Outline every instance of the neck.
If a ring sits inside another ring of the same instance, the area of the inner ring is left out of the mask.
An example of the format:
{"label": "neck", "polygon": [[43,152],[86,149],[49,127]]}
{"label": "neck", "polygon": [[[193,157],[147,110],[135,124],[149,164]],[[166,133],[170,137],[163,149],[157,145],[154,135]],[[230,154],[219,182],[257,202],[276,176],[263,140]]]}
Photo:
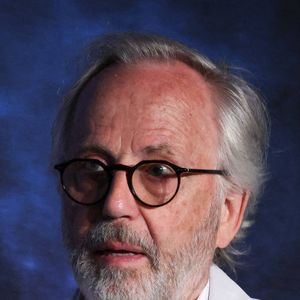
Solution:
{"label": "neck", "polygon": [[200,279],[190,280],[186,281],[186,283],[182,291],[181,295],[176,295],[175,299],[179,299],[194,300],[198,298],[201,294],[203,291],[208,281],[209,276],[209,272],[208,272],[199,280]]}

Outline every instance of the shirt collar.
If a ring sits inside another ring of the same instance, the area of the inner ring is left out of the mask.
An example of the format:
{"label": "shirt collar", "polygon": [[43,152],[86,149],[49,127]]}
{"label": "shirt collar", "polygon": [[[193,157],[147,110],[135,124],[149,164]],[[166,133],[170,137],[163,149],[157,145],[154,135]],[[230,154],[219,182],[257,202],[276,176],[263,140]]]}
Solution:
{"label": "shirt collar", "polygon": [[209,298],[209,281],[208,281],[205,287],[197,299],[198,300],[208,300]]}

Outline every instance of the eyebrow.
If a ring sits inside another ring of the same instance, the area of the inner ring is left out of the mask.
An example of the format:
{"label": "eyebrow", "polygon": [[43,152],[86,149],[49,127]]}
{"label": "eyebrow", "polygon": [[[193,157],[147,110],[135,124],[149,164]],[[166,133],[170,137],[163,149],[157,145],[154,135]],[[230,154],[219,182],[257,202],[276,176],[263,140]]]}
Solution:
{"label": "eyebrow", "polygon": [[[79,149],[77,153],[77,155],[82,155],[89,152],[103,156],[109,163],[115,163],[116,160],[115,156],[112,151],[105,147],[94,144],[90,144],[92,145],[83,146],[79,147]],[[143,148],[141,152],[146,154],[149,155],[158,154],[162,155],[167,154],[171,156],[175,156],[175,153],[172,151],[171,147],[167,144],[160,144],[156,145],[151,145],[144,148]]]}
{"label": "eyebrow", "polygon": [[153,146],[153,145],[145,147],[142,151],[143,153],[150,154],[158,154],[156,153],[163,154],[167,154],[173,156],[175,155],[171,148],[168,144],[159,144]]}
{"label": "eyebrow", "polygon": [[92,145],[82,146],[80,147],[77,153],[78,155],[82,155],[89,152],[103,156],[107,161],[111,163],[115,162],[115,157],[112,152],[108,148],[94,144],[90,144]]}

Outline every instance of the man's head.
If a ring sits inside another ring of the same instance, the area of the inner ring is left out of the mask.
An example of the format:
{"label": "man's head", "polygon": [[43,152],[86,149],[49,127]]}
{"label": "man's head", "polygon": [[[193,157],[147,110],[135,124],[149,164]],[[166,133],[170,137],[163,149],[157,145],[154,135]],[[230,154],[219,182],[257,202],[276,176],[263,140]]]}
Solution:
{"label": "man's head", "polygon": [[[245,82],[223,71],[195,52],[179,44],[160,37],[131,34],[109,35],[96,42],[91,53],[92,63],[62,106],[54,132],[54,158],[56,162],[74,161],[61,167],[64,187],[68,194],[63,194],[63,221],[64,239],[71,256],[77,280],[84,295],[89,299],[135,299],[196,298],[206,283],[211,262],[228,256],[224,251],[238,232],[250,197],[249,208],[253,209],[263,176],[266,130],[265,111],[260,99]],[[203,169],[209,172],[190,173],[177,167]],[[79,202],[97,202],[92,205],[83,205]],[[156,198],[161,200],[151,207]]]}

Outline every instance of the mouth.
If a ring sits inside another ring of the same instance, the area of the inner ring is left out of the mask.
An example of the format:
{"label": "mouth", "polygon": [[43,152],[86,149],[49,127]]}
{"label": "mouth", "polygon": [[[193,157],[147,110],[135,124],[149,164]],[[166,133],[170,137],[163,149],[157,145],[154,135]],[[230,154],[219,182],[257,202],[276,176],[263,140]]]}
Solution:
{"label": "mouth", "polygon": [[109,241],[111,242],[102,243],[97,246],[92,252],[96,259],[100,261],[104,264],[112,266],[133,265],[143,262],[141,261],[148,258],[145,253],[141,247],[135,245],[114,241]]}

